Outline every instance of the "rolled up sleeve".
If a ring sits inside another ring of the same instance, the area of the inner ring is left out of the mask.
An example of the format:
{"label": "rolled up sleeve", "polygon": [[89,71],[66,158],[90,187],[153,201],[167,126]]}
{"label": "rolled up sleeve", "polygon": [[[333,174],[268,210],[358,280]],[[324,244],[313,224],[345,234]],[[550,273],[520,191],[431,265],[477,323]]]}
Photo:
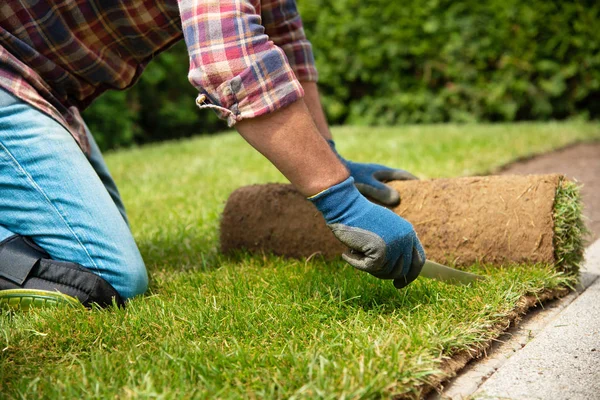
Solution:
{"label": "rolled up sleeve", "polygon": [[262,7],[261,14],[266,32],[274,43],[283,49],[293,70],[300,81],[317,81],[318,77],[311,44],[307,39],[303,27],[302,20],[297,8],[296,0],[264,0],[260,2]]}
{"label": "rolled up sleeve", "polygon": [[190,59],[189,81],[200,91],[196,101],[200,108],[211,108],[231,126],[244,119],[257,117],[274,111],[293,103],[305,94],[291,67],[283,50],[268,37],[261,22],[260,11],[261,5],[259,0],[179,0],[179,5],[183,31]]}

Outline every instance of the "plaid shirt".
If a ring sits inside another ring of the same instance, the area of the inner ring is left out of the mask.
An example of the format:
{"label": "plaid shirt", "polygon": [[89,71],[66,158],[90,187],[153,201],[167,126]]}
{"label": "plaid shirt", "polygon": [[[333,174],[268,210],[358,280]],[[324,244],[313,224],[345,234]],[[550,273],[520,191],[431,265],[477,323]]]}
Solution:
{"label": "plaid shirt", "polygon": [[11,0],[0,5],[0,86],[52,117],[69,130],[85,152],[89,150],[83,121],[79,113],[107,89],[126,89],[135,83],[149,61],[184,36],[190,58],[189,81],[200,91],[196,102],[200,108],[213,108],[231,126],[242,119],[256,117],[283,107],[304,96],[300,81],[316,81],[317,77],[310,43],[306,40],[295,0],[145,0],[120,1],[114,0],[75,0],[71,1]]}

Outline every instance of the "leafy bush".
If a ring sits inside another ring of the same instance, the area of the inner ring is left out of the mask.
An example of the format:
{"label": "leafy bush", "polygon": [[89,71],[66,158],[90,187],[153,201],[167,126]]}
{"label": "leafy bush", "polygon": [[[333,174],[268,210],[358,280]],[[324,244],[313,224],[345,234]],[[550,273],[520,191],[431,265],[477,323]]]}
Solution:
{"label": "leafy bush", "polygon": [[135,107],[132,102],[131,97],[136,93],[132,91],[112,91],[104,94],[94,102],[92,106],[83,113],[84,118],[92,133],[98,145],[102,149],[109,149],[128,146],[134,143],[135,139],[142,135],[137,124],[137,118],[138,114]]}
{"label": "leafy bush", "polygon": [[198,92],[189,82],[187,78],[189,62],[185,45],[182,41],[170,49],[163,53],[150,63],[135,86],[123,92],[107,92],[94,102],[92,106],[83,113],[84,117],[99,145],[103,149],[125,147],[135,143],[144,143],[186,137],[196,134],[217,132],[225,127],[212,111],[199,109],[194,102]]}
{"label": "leafy bush", "polygon": [[302,0],[300,4],[306,28],[314,45],[327,113],[334,122],[389,124],[412,122],[545,120],[574,117],[597,118],[600,114],[600,3],[595,1],[499,0],[482,1],[472,0],[406,0],[399,2],[376,0],[367,2],[356,0]]}
{"label": "leafy bush", "polygon": [[189,66],[189,59],[184,42],[182,40],[170,51],[164,53],[147,68],[135,89],[138,95],[140,129],[146,133],[145,139],[152,141],[170,139],[176,137],[187,137],[195,134],[215,132],[217,130],[223,130],[225,125],[221,124],[215,114],[209,110],[200,110],[195,103],[198,92],[189,82],[187,78]]}
{"label": "leafy bush", "polygon": [[[386,0],[298,0],[308,37],[313,41],[326,113],[332,123],[374,124],[538,120],[577,118],[598,118],[600,114],[600,5],[596,0],[566,1],[531,0],[526,2],[518,0],[406,0],[397,2]],[[85,115],[103,148],[216,131],[226,127],[210,112],[201,112],[194,104],[196,91],[187,80],[188,60],[184,44],[181,43],[152,62],[138,84],[125,94],[110,93],[102,97]]]}

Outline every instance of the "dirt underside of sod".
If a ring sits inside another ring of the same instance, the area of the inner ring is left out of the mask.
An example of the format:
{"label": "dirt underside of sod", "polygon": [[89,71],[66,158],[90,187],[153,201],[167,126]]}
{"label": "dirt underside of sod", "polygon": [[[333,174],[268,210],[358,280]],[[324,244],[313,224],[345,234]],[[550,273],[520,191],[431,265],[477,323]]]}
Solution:
{"label": "dirt underside of sod", "polygon": [[[496,176],[397,182],[390,183],[401,195],[401,203],[392,210],[413,224],[426,250],[428,258],[439,262],[468,266],[477,262],[497,264],[508,263],[555,263],[554,228],[553,212],[558,188],[563,178],[558,175],[537,176]],[[316,253],[332,259],[347,250],[328,229],[316,208],[290,185],[252,185],[236,190],[228,200],[221,222],[221,247],[224,252],[245,249],[292,257],[308,257]]]}

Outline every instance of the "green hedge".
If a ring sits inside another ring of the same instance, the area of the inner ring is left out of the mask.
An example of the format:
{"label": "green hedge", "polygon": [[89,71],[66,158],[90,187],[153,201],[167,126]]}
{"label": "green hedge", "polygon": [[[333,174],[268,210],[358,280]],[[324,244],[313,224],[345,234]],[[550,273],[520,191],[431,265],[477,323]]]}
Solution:
{"label": "green hedge", "polygon": [[[428,0],[370,0],[298,0],[308,35],[314,46],[326,111],[332,123],[375,124],[535,120],[575,118],[599,118],[600,111],[600,5],[597,1],[499,0]],[[184,136],[223,129],[225,125],[217,122],[212,114],[199,112],[194,105],[195,90],[187,82],[187,58],[184,45],[179,45],[152,63],[137,86],[125,94],[107,94],[85,114],[104,147]]]}
{"label": "green hedge", "polygon": [[458,121],[502,121],[559,119],[579,116],[596,119],[600,114],[600,5],[597,1],[499,0],[433,0],[373,1],[347,0],[300,0],[305,24],[313,42],[328,114],[334,122],[382,124]]}
{"label": "green hedge", "polygon": [[187,80],[189,61],[185,45],[182,41],[150,63],[135,86],[127,91],[115,91],[107,92],[94,102],[83,114],[86,121],[102,150],[128,146],[137,143],[144,143],[192,136],[198,134],[223,131],[226,127],[211,110],[201,110],[194,104],[198,92]]}

